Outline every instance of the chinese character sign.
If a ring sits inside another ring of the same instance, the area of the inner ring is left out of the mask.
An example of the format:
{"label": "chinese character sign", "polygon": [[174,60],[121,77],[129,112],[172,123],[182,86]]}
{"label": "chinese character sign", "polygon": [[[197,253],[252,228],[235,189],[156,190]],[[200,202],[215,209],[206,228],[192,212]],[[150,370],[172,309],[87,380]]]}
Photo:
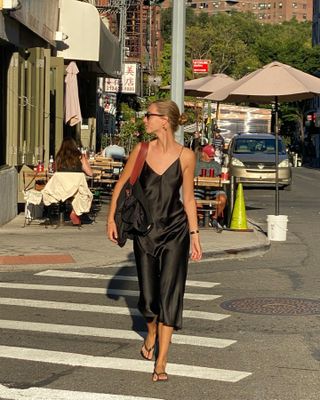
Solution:
{"label": "chinese character sign", "polygon": [[[125,68],[124,73],[122,77],[122,85],[121,92],[124,93],[130,93],[135,94],[137,90],[136,84],[137,76],[137,64],[133,63],[127,64],[125,64]],[[105,83],[105,91],[108,92],[112,92],[116,93],[120,91],[119,84],[119,80],[117,79],[110,78],[106,78]]]}
{"label": "chinese character sign", "polygon": [[136,73],[137,68],[137,64],[125,64],[125,70],[124,74],[122,78],[123,93],[136,93],[136,83],[137,71]]}

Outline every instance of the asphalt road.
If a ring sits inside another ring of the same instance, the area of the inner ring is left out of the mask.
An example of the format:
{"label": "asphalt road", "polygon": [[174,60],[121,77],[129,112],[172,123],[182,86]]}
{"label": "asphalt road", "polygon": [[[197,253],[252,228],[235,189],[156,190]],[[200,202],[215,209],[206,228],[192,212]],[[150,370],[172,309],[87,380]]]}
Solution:
{"label": "asphalt road", "polygon": [[[49,272],[44,268],[42,276],[36,271],[1,273],[0,300],[0,399],[74,399],[93,400],[150,398],[155,399],[198,400],[319,400],[320,396],[320,335],[319,268],[320,171],[301,168],[294,170],[293,191],[280,191],[280,213],[289,216],[287,242],[272,242],[271,250],[262,257],[190,264],[185,308],[184,329],[176,333],[170,350],[169,383],[151,383],[152,363],[142,360],[139,355],[142,338],[138,332],[144,329],[143,321],[127,309],[135,308],[137,287],[133,267],[109,268],[82,268],[76,270],[84,275],[61,275],[61,271]],[[274,213],[274,191],[270,189],[245,189],[247,216],[266,231],[266,216]],[[245,307],[245,312],[237,312],[222,308],[221,304],[232,300],[242,300],[235,305]],[[273,298],[269,305],[261,300]],[[302,299],[317,300],[313,304]]]}

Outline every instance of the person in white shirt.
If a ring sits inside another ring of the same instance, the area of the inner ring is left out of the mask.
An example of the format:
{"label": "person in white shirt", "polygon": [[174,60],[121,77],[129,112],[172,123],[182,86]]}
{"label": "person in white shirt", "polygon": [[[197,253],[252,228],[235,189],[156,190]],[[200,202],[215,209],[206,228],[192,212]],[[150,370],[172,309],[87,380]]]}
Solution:
{"label": "person in white shirt", "polygon": [[106,157],[109,158],[122,160],[125,156],[125,149],[121,146],[118,145],[119,141],[118,138],[114,138],[114,143],[108,146],[104,149],[102,154]]}

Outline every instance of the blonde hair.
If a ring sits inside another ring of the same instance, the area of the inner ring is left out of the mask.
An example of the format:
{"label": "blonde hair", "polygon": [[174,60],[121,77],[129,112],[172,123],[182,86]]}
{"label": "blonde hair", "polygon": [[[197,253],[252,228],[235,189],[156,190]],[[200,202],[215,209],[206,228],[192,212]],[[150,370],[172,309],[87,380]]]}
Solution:
{"label": "blonde hair", "polygon": [[187,121],[188,119],[186,114],[184,113],[180,114],[179,108],[175,102],[171,100],[159,100],[152,103],[156,106],[158,112],[168,117],[169,123],[173,132],[176,132],[179,126],[180,125],[184,125]]}

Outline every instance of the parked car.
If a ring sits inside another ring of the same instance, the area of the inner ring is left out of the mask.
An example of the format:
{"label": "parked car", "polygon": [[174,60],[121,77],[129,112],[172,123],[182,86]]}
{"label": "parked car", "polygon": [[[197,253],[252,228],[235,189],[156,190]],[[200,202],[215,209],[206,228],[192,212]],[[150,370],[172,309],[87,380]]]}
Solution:
{"label": "parked car", "polygon": [[[276,180],[275,155],[275,135],[269,134],[240,134],[233,137],[230,144],[228,152],[227,162],[229,169],[230,175],[235,177],[236,181],[245,184],[274,185]],[[278,181],[280,185],[289,190],[291,189],[292,177],[291,165],[285,147],[280,137],[278,145],[279,150]]]}

